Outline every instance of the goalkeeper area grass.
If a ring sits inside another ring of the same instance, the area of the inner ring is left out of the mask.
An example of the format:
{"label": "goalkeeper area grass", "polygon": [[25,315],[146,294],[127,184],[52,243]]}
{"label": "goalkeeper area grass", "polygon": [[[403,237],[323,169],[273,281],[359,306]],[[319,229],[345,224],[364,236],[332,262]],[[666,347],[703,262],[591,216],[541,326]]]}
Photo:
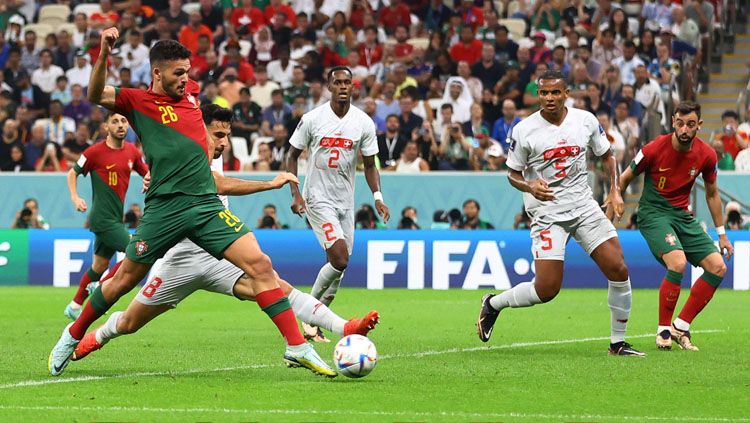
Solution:
{"label": "goalkeeper area grass", "polygon": [[[364,379],[322,378],[302,369],[287,369],[282,362],[284,344],[274,325],[255,304],[202,291],[194,295],[135,334],[120,337],[83,360],[71,363],[61,377],[48,376],[47,356],[68,321],[62,313],[75,290],[46,287],[0,287],[0,335],[4,352],[0,356],[0,421],[134,421],[383,422],[402,421],[451,422],[534,422],[547,421],[626,422],[750,422],[750,362],[749,293],[722,289],[693,324],[693,341],[702,351],[658,351],[654,344],[658,303],[657,290],[635,290],[627,340],[649,355],[644,358],[607,356],[610,321],[606,290],[564,290],[550,303],[528,308],[502,311],[489,343],[480,343],[474,328],[483,291],[382,290],[372,291],[342,287],[331,308],[344,318],[361,315],[373,308],[381,313],[381,324],[370,334],[380,354],[376,369]],[[331,335],[332,343],[314,345],[323,358],[330,362],[337,337]],[[113,307],[112,311],[125,309],[133,293]],[[678,311],[690,293],[683,289]]]}

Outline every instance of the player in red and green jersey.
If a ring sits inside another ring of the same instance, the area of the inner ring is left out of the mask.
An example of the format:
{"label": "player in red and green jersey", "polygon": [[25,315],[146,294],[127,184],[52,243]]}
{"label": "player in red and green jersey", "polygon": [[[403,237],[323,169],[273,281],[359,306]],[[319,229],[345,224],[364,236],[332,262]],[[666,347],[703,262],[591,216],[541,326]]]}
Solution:
{"label": "player in red and green jersey", "polygon": [[92,146],[84,151],[75,166],[68,173],[67,181],[72,203],[79,212],[86,212],[88,208],[86,201],[78,196],[77,187],[77,176],[91,174],[93,198],[89,221],[91,231],[95,234],[94,252],[92,265],[82,277],[77,291],[72,301],[65,309],[64,314],[72,320],[76,319],[81,312],[81,307],[88,295],[88,284],[97,282],[107,268],[112,257],[117,251],[124,252],[128,244],[130,236],[123,222],[123,212],[125,196],[128,189],[131,171],[134,170],[144,177],[148,172],[148,166],[144,163],[141,152],[133,145],[123,142],[129,125],[123,114],[111,113],[107,120],[108,134],[106,139]]}
{"label": "player in red and green jersey", "polygon": [[148,90],[117,88],[105,85],[108,53],[120,34],[116,28],[107,28],[101,35],[101,53],[92,71],[88,91],[89,100],[125,116],[141,140],[151,176],[143,217],[126,250],[126,255],[112,279],[95,290],[76,321],[65,329],[49,355],[48,368],[53,376],[61,374],[69,362],[77,345],[91,324],[147,275],[153,263],[184,238],[189,239],[216,258],[224,258],[245,272],[251,279],[258,304],[280,330],[287,344],[283,359],[290,367],[305,367],[316,373],[331,377],[337,375],[303,338],[287,298],[277,282],[271,261],[261,250],[254,236],[243,222],[224,206],[217,196],[217,189],[208,162],[213,153],[212,141],[208,135],[197,99],[198,84],[188,78],[191,52],[174,40],[160,40],[150,49],[149,56],[153,83]]}
{"label": "player in red and green jersey", "polygon": [[[621,191],[623,195],[629,183],[637,174],[645,173],[644,187],[638,210],[638,225],[653,254],[667,269],[667,273],[661,284],[659,295],[659,322],[656,339],[657,348],[671,349],[673,339],[683,349],[698,351],[691,339],[690,324],[708,303],[724,277],[726,269],[722,254],[732,257],[733,248],[725,233],[720,195],[717,184],[717,156],[714,150],[696,136],[702,124],[700,104],[688,101],[679,104],[672,118],[673,133],[661,136],[647,144],[636,156],[621,177]],[[702,175],[705,183],[706,199],[719,239],[719,251],[714,242],[691,213],[689,197],[697,175]],[[693,286],[687,301],[676,319],[671,322],[680,292],[680,286],[687,261],[705,271]]]}

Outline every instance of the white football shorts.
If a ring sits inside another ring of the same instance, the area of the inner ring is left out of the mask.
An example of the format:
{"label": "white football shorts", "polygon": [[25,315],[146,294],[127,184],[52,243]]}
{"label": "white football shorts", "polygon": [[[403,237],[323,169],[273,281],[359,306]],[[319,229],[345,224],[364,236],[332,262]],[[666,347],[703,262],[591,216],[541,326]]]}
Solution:
{"label": "white football shorts", "polygon": [[306,210],[307,218],[321,246],[326,250],[331,247],[334,243],[340,239],[344,239],[347,245],[348,252],[351,255],[353,249],[354,231],[354,214],[353,210],[347,209],[339,209],[328,205],[314,204],[307,204]]}

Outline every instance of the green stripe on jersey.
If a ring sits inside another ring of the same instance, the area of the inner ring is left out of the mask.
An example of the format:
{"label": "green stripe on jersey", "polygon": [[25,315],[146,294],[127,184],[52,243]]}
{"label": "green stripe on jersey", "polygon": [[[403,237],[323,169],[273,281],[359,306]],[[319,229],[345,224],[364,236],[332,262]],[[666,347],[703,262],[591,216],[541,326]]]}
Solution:
{"label": "green stripe on jersey", "polygon": [[155,121],[143,113],[133,110],[131,114],[134,129],[141,140],[147,163],[151,172],[151,184],[147,193],[146,200],[154,197],[175,194],[183,194],[197,196],[217,193],[215,182],[211,173],[206,152],[196,141],[167,126]]}
{"label": "green stripe on jersey", "polygon": [[123,221],[123,211],[124,205],[117,194],[101,177],[97,172],[93,171],[90,174],[92,182],[92,187],[93,197],[91,211],[89,215],[89,221],[91,230],[95,232],[111,229],[113,225],[121,225]]}
{"label": "green stripe on jersey", "polygon": [[651,175],[647,172],[644,176],[644,185],[643,192],[640,199],[638,212],[640,217],[643,213],[656,212],[663,212],[676,213],[683,217],[688,214],[681,208],[673,205],[659,192],[657,187],[655,186]]}

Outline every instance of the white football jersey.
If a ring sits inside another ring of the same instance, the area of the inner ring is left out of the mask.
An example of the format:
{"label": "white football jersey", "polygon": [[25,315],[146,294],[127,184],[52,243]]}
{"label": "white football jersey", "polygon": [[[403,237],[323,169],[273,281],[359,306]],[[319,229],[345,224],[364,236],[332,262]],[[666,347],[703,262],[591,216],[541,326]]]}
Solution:
{"label": "white football jersey", "polygon": [[589,184],[586,159],[587,148],[591,148],[594,155],[598,157],[610,150],[611,146],[595,116],[587,111],[568,107],[567,115],[560,126],[553,125],[541,116],[540,111],[534,113],[516,125],[508,136],[509,152],[507,167],[522,172],[526,180],[542,179],[546,181],[555,196],[555,200],[541,202],[528,193],[524,193],[524,202],[526,210],[532,215],[537,212],[550,213],[572,209],[593,197]]}
{"label": "white football jersey", "polygon": [[304,114],[290,139],[290,145],[301,150],[308,149],[308,158],[303,191],[303,197],[308,204],[325,204],[342,209],[354,209],[354,189],[358,150],[361,150],[363,156],[375,156],[378,152],[375,124],[371,118],[352,104],[344,118],[339,118],[333,111],[329,102],[327,102]]}

